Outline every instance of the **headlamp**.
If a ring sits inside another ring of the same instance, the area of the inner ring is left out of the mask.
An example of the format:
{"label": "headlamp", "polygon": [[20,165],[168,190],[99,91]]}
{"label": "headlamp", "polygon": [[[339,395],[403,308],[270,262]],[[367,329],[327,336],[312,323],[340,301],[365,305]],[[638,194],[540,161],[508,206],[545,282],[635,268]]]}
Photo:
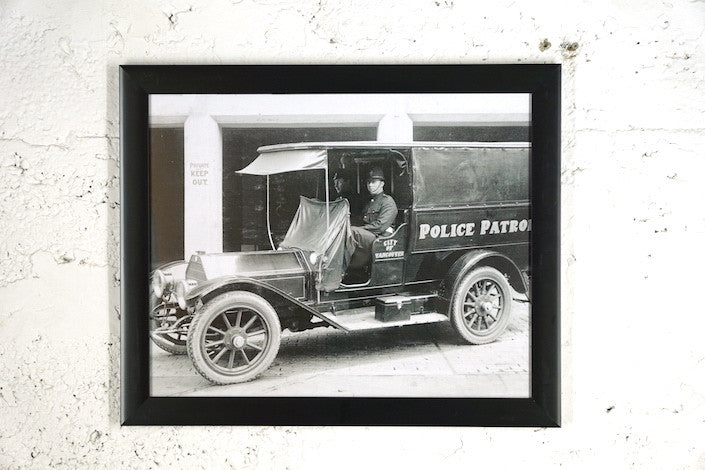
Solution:
{"label": "headlamp", "polygon": [[186,296],[191,289],[197,284],[195,280],[182,280],[177,282],[175,286],[175,294],[176,300],[180,309],[185,310],[187,309],[187,305]]}
{"label": "headlamp", "polygon": [[160,299],[167,293],[171,286],[173,280],[173,276],[169,273],[166,273],[160,270],[156,270],[153,274],[151,284],[153,293],[156,297]]}

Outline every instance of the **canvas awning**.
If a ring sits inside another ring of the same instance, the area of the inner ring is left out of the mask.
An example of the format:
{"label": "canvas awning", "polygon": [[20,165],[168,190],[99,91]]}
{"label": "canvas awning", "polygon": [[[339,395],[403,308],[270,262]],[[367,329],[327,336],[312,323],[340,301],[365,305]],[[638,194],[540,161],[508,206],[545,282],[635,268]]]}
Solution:
{"label": "canvas awning", "polygon": [[327,150],[323,149],[306,149],[302,150],[288,150],[273,152],[262,153],[250,164],[246,167],[236,173],[255,175],[269,175],[301,170],[318,169],[326,169],[327,165]]}

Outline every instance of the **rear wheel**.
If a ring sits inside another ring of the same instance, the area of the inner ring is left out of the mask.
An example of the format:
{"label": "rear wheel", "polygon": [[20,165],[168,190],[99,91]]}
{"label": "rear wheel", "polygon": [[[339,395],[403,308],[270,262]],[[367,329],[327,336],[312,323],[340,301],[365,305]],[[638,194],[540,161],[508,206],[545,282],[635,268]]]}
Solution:
{"label": "rear wheel", "polygon": [[453,297],[451,313],[451,322],[456,331],[468,342],[472,344],[484,344],[494,341],[505,331],[510,319],[512,297],[511,290],[506,278],[497,270],[491,267],[479,267],[467,273],[459,283]]}
{"label": "rear wheel", "polygon": [[207,379],[216,384],[231,384],[244,382],[254,379],[269,367],[278,353],[281,337],[281,326],[275,310],[265,299],[253,293],[244,291],[236,291],[223,294],[210,301],[195,315],[190,327],[187,342],[189,355],[197,371]]}

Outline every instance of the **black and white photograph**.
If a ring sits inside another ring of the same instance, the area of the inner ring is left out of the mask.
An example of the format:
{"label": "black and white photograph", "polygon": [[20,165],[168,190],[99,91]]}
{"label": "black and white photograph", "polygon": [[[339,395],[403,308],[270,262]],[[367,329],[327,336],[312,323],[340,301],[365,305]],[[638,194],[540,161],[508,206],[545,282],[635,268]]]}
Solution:
{"label": "black and white photograph", "polygon": [[154,397],[378,397],[531,398],[531,262],[532,212],[531,189],[532,128],[531,93],[379,93],[291,94],[149,94],[149,151],[150,279],[144,279],[150,290],[149,335],[150,395]]}

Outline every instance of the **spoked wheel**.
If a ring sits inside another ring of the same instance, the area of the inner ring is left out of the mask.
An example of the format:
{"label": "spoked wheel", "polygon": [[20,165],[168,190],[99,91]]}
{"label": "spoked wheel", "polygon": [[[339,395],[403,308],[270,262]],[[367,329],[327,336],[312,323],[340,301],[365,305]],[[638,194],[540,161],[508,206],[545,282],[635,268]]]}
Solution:
{"label": "spoked wheel", "polygon": [[489,267],[480,267],[469,272],[460,282],[454,294],[451,315],[451,322],[458,333],[468,342],[474,344],[484,344],[494,341],[505,331],[510,318],[512,297],[509,284],[505,277],[496,269]]}
{"label": "spoked wheel", "polygon": [[189,355],[197,371],[211,382],[218,384],[231,384],[245,382],[255,378],[269,367],[278,353],[281,337],[281,326],[276,312],[266,300],[255,294],[243,291],[237,291],[224,294],[207,303],[195,316],[190,327],[187,342]]}
{"label": "spoked wheel", "polygon": [[150,316],[150,336],[153,342],[162,349],[172,354],[179,355],[187,354],[187,335],[191,317],[188,313],[182,310],[174,308],[164,308],[163,304],[152,309]]}

